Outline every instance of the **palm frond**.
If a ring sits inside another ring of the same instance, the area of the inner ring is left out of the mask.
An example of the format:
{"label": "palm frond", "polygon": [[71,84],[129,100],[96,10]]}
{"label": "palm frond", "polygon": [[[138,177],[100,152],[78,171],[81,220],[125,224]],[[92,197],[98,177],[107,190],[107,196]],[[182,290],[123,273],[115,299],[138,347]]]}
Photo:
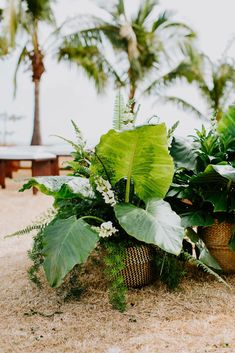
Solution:
{"label": "palm frond", "polygon": [[124,1],[122,0],[118,0],[118,2],[115,9],[116,9],[115,13],[117,17],[124,15],[125,17],[125,8]]}
{"label": "palm frond", "polygon": [[10,0],[9,2],[8,15],[8,24],[7,29],[8,27],[8,32],[10,39],[10,46],[13,47],[15,46],[15,41],[18,25],[18,16],[16,7],[14,1]]}
{"label": "palm frond", "polygon": [[148,86],[144,93],[151,94],[154,90],[157,94],[163,89],[169,88],[179,81],[184,81],[190,84],[194,84],[199,91],[203,93],[204,98],[208,101],[211,97],[211,93],[204,76],[203,65],[204,65],[203,56],[199,53],[195,53],[195,50],[188,44],[185,54],[187,55],[187,58],[179,63],[176,67],[171,70],[155,80]]}
{"label": "palm frond", "polygon": [[181,62],[179,65],[170,71],[161,76],[156,79],[146,88],[145,93],[151,94],[154,90],[156,93],[159,89],[163,88],[167,88],[171,86],[176,83],[176,81],[184,79],[186,81],[190,83],[192,83],[195,79],[195,73],[193,70],[191,65],[187,62]]}
{"label": "palm frond", "polygon": [[154,32],[160,27],[165,24],[169,21],[170,15],[171,13],[169,11],[165,11],[161,13],[160,13],[157,19],[157,20],[154,21],[152,25],[152,32]]}
{"label": "palm frond", "polygon": [[152,12],[154,8],[159,2],[158,0],[145,0],[143,4],[140,7],[136,18],[134,22],[140,26],[142,26]]}
{"label": "palm frond", "polygon": [[190,103],[181,98],[174,96],[163,96],[159,98],[160,101],[166,103],[170,103],[175,105],[186,112],[189,112],[194,114],[197,118],[206,120],[208,118],[195,107]]}
{"label": "palm frond", "polygon": [[116,71],[106,58],[99,47],[93,43],[93,39],[81,37],[79,34],[73,36],[65,38],[63,43],[60,47],[58,53],[58,59],[59,61],[63,60],[71,64],[72,63],[85,72],[88,78],[90,78],[95,84],[97,91],[100,92],[104,89],[110,76],[115,79],[115,82],[119,85],[123,84],[117,72]]}
{"label": "palm frond", "polygon": [[185,31],[185,36],[192,38],[195,38],[197,36],[196,32],[192,30],[192,28],[184,23],[180,22],[171,22],[167,24],[166,23],[165,28],[170,28],[176,30],[176,29],[180,29]]}
{"label": "palm frond", "polygon": [[25,2],[27,6],[27,13],[32,17],[33,21],[45,21],[51,23],[55,21],[52,10],[51,6],[51,2],[52,4],[53,0],[33,0],[35,1],[29,0],[23,0],[23,2]]}
{"label": "palm frond", "polygon": [[7,38],[4,36],[0,36],[0,57],[7,55],[9,52],[9,44]]}
{"label": "palm frond", "polygon": [[22,63],[24,62],[25,58],[29,56],[29,51],[28,53],[27,49],[26,45],[25,45],[22,50],[17,61],[17,63],[14,75],[14,81],[13,79],[14,85],[14,96],[16,96],[17,86],[17,77],[18,71]]}

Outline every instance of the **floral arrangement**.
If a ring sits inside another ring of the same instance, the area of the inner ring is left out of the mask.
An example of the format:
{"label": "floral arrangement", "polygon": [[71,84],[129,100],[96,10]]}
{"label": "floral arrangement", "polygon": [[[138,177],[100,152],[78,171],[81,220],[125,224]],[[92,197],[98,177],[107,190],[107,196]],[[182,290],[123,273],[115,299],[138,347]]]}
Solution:
{"label": "floral arrangement", "polygon": [[[128,285],[123,274],[126,269],[128,248],[133,247],[141,248],[144,244],[152,248],[156,258],[155,264],[160,266],[166,281],[171,281],[172,287],[178,283],[176,277],[180,278],[183,272],[176,263],[176,258],[181,254],[184,229],[181,225],[181,218],[172,209],[169,203],[164,200],[171,184],[174,173],[174,164],[168,149],[169,143],[169,137],[164,123],[152,125],[148,123],[140,126],[135,126],[136,115],[131,111],[132,103],[124,104],[122,96],[118,94],[115,105],[114,128],[102,136],[98,144],[93,151],[87,150],[80,131],[73,121],[77,139],[77,144],[72,141],[67,141],[74,146],[73,161],[68,162],[72,172],[68,176],[46,177],[39,177],[31,178],[23,187],[21,191],[34,187],[38,188],[41,192],[54,197],[54,210],[47,220],[17,233],[21,234],[35,229],[37,230],[30,256],[34,263],[30,270],[30,277],[38,283],[37,272],[39,268],[43,267],[47,279],[50,285],[55,288],[61,286],[67,276],[76,268],[84,264],[95,249],[103,249],[104,253],[103,257],[106,267],[106,273],[109,284],[109,294],[112,305],[120,310],[125,310],[125,293]],[[173,264],[175,271],[171,270],[164,271],[164,263]],[[187,253],[186,260],[191,259],[191,255]]]}
{"label": "floral arrangement", "polygon": [[112,259],[112,254],[116,252],[116,265],[111,266],[113,273],[108,275],[120,290],[125,287],[125,281],[121,277],[121,271],[125,266],[125,249],[129,246],[140,246],[144,244],[156,246],[163,251],[176,255],[180,254],[184,232],[180,222],[180,218],[163,199],[170,186],[174,171],[173,161],[168,150],[168,138],[165,124],[135,126],[136,115],[131,109],[133,102],[129,102],[125,105],[122,97],[119,93],[115,101],[114,128],[101,137],[100,141],[93,151],[87,150],[80,131],[73,121],[78,143],[70,142],[74,147],[73,160],[68,164],[72,169],[71,175],[55,177],[38,177],[30,179],[23,187],[21,191],[33,187],[38,188],[41,192],[54,197],[54,206],[55,210],[49,220],[29,229],[36,228],[38,232],[34,239],[34,244],[31,254],[33,259],[37,258],[37,266],[31,272],[32,278],[39,266],[43,267],[47,280],[52,287],[59,287],[74,267],[85,263],[93,250],[100,247],[106,250],[106,258]]}

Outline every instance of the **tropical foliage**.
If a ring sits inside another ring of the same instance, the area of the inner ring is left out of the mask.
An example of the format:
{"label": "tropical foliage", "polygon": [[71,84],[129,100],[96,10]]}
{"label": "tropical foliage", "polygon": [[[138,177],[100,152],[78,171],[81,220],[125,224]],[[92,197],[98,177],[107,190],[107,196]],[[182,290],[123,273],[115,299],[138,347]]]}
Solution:
{"label": "tropical foliage", "polygon": [[[153,125],[133,126],[127,130],[121,131],[111,130],[102,137],[94,152],[90,152],[86,172],[82,177],[77,175],[77,168],[73,176],[59,177],[39,177],[30,179],[23,187],[21,191],[33,187],[38,188],[41,192],[54,197],[56,213],[50,221],[42,224],[39,231],[40,236],[35,238],[40,250],[38,254],[39,262],[43,267],[48,281],[53,288],[61,285],[66,275],[77,265],[85,263],[88,257],[99,244],[113,254],[120,248],[124,249],[129,245],[137,245],[143,243],[155,245],[164,251],[176,255],[180,254],[182,246],[182,241],[184,233],[180,223],[180,218],[163,199],[171,183],[174,170],[173,163],[168,151],[168,140],[166,128],[164,124]],[[80,156],[84,143],[79,133],[81,148],[77,147]],[[123,121],[123,112],[116,111]],[[121,308],[123,300],[118,293]],[[120,287],[123,282],[119,279]],[[126,109],[130,109],[130,103]],[[107,257],[105,262],[109,263]]]}
{"label": "tropical foliage", "polygon": [[[230,126],[235,125],[235,110],[233,106],[223,115],[218,125],[217,130],[213,129],[207,133],[203,126],[202,131],[196,131],[196,136],[193,137],[192,151],[191,155],[195,157],[192,165],[192,159],[188,165],[188,147],[183,151],[182,146],[173,141],[172,148],[172,154],[177,156],[178,150],[183,163],[177,162],[178,169],[175,171],[174,180],[167,197],[172,206],[182,218],[182,223],[184,227],[197,226],[207,226],[213,224],[215,219],[225,220],[234,223],[234,216],[235,206],[234,202],[235,196],[235,168],[234,163],[235,141],[235,136]],[[188,202],[181,202],[186,199]]]}

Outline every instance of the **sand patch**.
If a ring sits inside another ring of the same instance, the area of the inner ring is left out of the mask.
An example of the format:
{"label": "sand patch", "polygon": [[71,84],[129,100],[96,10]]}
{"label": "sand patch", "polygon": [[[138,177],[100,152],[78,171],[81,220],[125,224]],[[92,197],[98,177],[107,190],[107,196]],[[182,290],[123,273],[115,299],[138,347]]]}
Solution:
{"label": "sand patch", "polygon": [[233,289],[230,290],[207,275],[193,273],[184,280],[180,289],[175,292],[168,292],[164,286],[157,282],[153,285],[140,290],[130,290],[128,294],[128,308],[124,315],[112,309],[108,301],[106,286],[98,270],[89,268],[84,280],[87,288],[79,301],[74,300],[67,302],[46,284],[40,290],[28,281],[26,271],[30,263],[27,257],[27,250],[31,245],[31,237],[27,237],[3,239],[4,235],[23,227],[51,206],[52,198],[41,195],[33,196],[30,190],[20,195],[17,191],[19,184],[7,180],[7,190],[0,190],[0,249],[0,265],[1,269],[0,288],[0,353],[16,353],[20,352],[29,353],[65,353],[137,353],[200,353],[209,352],[230,353],[235,352],[235,331],[234,327],[235,317],[234,309],[235,289],[235,276],[229,276],[228,281]]}

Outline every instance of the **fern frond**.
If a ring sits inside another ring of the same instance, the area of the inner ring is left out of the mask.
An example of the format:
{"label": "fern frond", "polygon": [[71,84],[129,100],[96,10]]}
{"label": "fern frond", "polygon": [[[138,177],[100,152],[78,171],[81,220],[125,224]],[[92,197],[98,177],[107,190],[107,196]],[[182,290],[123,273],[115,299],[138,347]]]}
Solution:
{"label": "fern frond", "polygon": [[123,95],[122,95],[120,90],[119,90],[115,98],[114,109],[113,124],[113,128],[118,131],[119,131],[122,129],[123,123],[123,115],[125,111],[125,105]]}
{"label": "fern frond", "polygon": [[231,289],[230,285],[217,273],[211,269],[211,268],[206,265],[201,261],[197,259],[193,256],[188,253],[189,252],[182,251],[181,253],[183,256],[185,260],[199,268],[203,269],[204,272],[209,274],[215,277],[218,281],[218,282],[222,283],[226,286]]}
{"label": "fern frond", "polygon": [[78,149],[78,147],[73,141],[63,137],[59,135],[52,135],[59,138],[63,140],[68,143],[76,150]]}
{"label": "fern frond", "polygon": [[77,125],[74,120],[71,120],[71,122],[73,126],[75,132],[76,138],[78,142],[78,143],[81,147],[85,147],[86,143],[83,138],[81,131]]}
{"label": "fern frond", "polygon": [[36,230],[38,231],[44,229],[45,225],[46,224],[40,224],[42,225],[36,224],[32,224],[34,225],[30,225],[26,227],[11,234],[5,236],[4,238],[8,238],[16,236],[20,236],[24,235],[29,234],[33,231]]}

